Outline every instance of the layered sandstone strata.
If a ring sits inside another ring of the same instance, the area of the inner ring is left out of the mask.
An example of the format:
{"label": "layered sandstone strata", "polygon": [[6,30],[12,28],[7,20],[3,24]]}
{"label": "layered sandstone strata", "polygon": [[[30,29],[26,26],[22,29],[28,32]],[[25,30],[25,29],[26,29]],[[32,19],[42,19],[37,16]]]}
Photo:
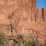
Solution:
{"label": "layered sandstone strata", "polygon": [[[13,20],[17,18],[19,15],[20,17],[20,19],[18,27],[19,31],[18,32],[20,31],[21,34],[24,34],[24,37],[29,35],[28,31],[29,32],[33,32],[31,31],[36,32],[36,31],[41,32],[39,33],[43,35],[39,36],[42,38],[41,42],[43,39],[43,42],[46,38],[46,22],[44,20],[44,10],[40,8],[38,10],[36,7],[36,1],[34,0],[0,0],[0,30],[4,30],[2,31],[8,36],[12,34],[7,30],[6,29],[5,25],[9,25],[10,23],[8,19],[8,16],[12,14],[13,12],[14,14]],[[15,32],[12,33],[15,35]],[[15,10],[15,14],[14,12]],[[9,33],[9,34],[8,35],[8,33]],[[40,39],[40,38],[39,37],[39,39]]]}

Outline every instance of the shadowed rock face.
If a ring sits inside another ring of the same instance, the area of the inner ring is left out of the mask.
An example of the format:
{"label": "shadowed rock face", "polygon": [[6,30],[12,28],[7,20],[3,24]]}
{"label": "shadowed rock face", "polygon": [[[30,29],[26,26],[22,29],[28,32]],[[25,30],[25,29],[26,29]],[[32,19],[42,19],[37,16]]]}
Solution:
{"label": "shadowed rock face", "polygon": [[[0,30],[3,30],[4,33],[5,33],[5,35],[6,35],[8,36],[11,35],[10,31],[6,30],[6,26],[3,25],[9,25],[10,23],[8,19],[8,15],[10,15],[15,12],[14,11],[16,11],[13,18],[13,20],[16,19],[19,15],[21,19],[20,19],[19,25],[18,25],[18,32],[19,32],[24,35],[24,37],[26,36],[27,37],[29,34],[28,32],[32,32],[32,33],[35,32],[36,33],[36,31],[40,32],[40,34],[43,34],[39,36],[40,38],[39,37],[40,41],[44,41],[46,39],[46,21],[43,20],[43,17],[42,14],[43,12],[42,12],[42,9],[39,8],[38,10],[37,8],[35,7],[36,5],[35,5],[35,0],[0,0]],[[13,31],[13,34],[16,35],[15,31]],[[42,40],[41,40],[42,37]],[[34,31],[32,32],[32,31]]]}
{"label": "shadowed rock face", "polygon": [[44,11],[44,17],[46,21],[46,8]]}

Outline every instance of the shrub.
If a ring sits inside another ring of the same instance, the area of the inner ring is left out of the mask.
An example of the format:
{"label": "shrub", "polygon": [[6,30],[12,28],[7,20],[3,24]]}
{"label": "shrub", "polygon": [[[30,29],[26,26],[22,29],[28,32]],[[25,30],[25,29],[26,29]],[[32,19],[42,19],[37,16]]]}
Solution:
{"label": "shrub", "polygon": [[0,44],[4,44],[4,33],[2,31],[0,34]]}
{"label": "shrub", "polygon": [[46,46],[46,39],[45,42],[43,46]]}
{"label": "shrub", "polygon": [[33,42],[29,40],[30,41],[27,41],[25,42],[25,46],[33,46],[34,43]]}

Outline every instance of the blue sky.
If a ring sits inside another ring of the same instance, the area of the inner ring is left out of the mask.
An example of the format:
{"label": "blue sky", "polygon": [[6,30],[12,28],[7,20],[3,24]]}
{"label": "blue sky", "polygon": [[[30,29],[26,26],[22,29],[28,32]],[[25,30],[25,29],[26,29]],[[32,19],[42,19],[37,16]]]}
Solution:
{"label": "blue sky", "polygon": [[46,0],[36,0],[36,8],[45,8],[46,10]]}

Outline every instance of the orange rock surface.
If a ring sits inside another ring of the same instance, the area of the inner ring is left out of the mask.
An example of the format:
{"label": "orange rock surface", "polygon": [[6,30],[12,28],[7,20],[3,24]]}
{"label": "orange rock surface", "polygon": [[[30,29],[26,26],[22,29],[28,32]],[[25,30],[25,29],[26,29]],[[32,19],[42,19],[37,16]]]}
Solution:
{"label": "orange rock surface", "polygon": [[[11,35],[10,31],[7,30],[5,25],[9,25],[10,23],[8,19],[8,15],[10,15],[15,11],[16,11],[14,15],[13,19],[16,19],[18,15],[19,17],[20,15],[20,19],[18,27],[20,33],[26,35],[24,36],[28,36],[30,31],[31,33],[33,31],[34,32],[38,32],[36,31],[40,32],[39,36],[39,40],[43,42],[45,39],[46,41],[46,21],[44,19],[44,14],[42,13],[44,13],[41,8],[37,9],[35,3],[37,2],[34,0],[0,0],[0,30],[2,30],[5,34],[7,36]],[[16,34],[14,30],[13,32],[14,36]]]}

